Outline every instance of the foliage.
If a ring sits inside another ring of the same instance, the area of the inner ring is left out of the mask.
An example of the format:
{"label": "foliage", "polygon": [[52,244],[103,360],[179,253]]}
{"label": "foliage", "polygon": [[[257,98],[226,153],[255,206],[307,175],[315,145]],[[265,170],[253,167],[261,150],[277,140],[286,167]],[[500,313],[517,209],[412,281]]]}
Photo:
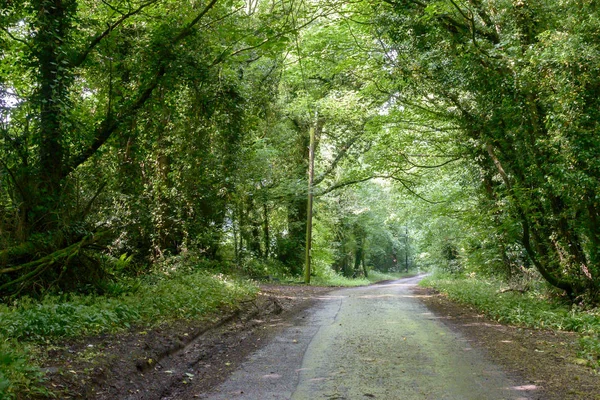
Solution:
{"label": "foliage", "polygon": [[235,307],[236,302],[254,294],[256,289],[248,283],[232,280],[222,275],[215,275],[204,272],[197,272],[192,274],[180,274],[173,277],[162,277],[158,283],[151,285],[141,285],[136,291],[118,295],[114,297],[102,296],[86,296],[71,294],[47,296],[41,301],[24,298],[15,301],[13,305],[0,307],[0,312],[3,322],[0,333],[5,337],[21,340],[35,341],[95,334],[127,328],[134,324],[146,324],[177,319],[200,318],[222,307]]}
{"label": "foliage", "polygon": [[3,399],[15,399],[38,395],[50,395],[43,386],[43,373],[36,367],[30,364],[28,355],[22,344],[14,340],[8,339],[0,335],[0,397]]}
{"label": "foliage", "polygon": [[395,75],[397,103],[425,119],[439,121],[454,129],[451,135],[457,149],[477,167],[480,186],[487,199],[479,204],[491,213],[499,250],[507,271],[511,268],[510,254],[516,245],[525,251],[528,259],[548,282],[564,291],[575,301],[581,296],[598,300],[597,223],[598,207],[596,192],[599,177],[596,159],[588,155],[598,153],[599,142],[594,139],[597,126],[598,42],[592,38],[598,27],[597,7],[570,2],[525,1],[521,2],[433,1],[397,0],[376,5],[380,15],[381,37],[386,43],[390,68]]}
{"label": "foliage", "polygon": [[322,286],[345,287],[351,287],[362,286],[384,281],[401,279],[407,277],[414,276],[414,273],[398,272],[386,273],[375,270],[370,271],[367,278],[363,277],[355,278],[348,278],[338,274],[330,269],[329,270],[321,273],[314,277],[312,281],[314,284]]}
{"label": "foliage", "polygon": [[197,319],[210,318],[227,309],[235,309],[239,302],[255,295],[257,288],[248,282],[229,278],[223,275],[201,271],[197,272],[162,274],[152,279],[144,279],[155,283],[143,283],[138,280],[133,284],[134,290],[113,289],[113,296],[65,294],[61,295],[48,295],[40,301],[22,297],[11,305],[0,305],[0,317],[3,322],[0,333],[0,393],[11,398],[19,394],[42,390],[40,384],[44,375],[31,363],[23,347],[23,342],[46,343],[60,339],[120,331],[136,326],[148,326],[180,319]]}
{"label": "foliage", "polygon": [[[366,284],[389,273],[437,266],[459,277],[470,273],[482,281],[464,280],[473,293],[454,290],[515,323],[547,324],[563,328],[587,324],[583,312],[569,320],[550,299],[501,294],[495,304],[486,293],[502,279],[528,279],[529,290],[543,279],[564,292],[574,305],[600,302],[600,214],[597,195],[600,174],[598,130],[599,87],[598,7],[575,1],[386,0],[382,2],[204,1],[139,0],[91,2],[87,0],[6,0],[0,15],[0,296],[12,305],[1,306],[3,336],[11,338],[40,340],[94,333],[162,318],[192,318],[220,305],[229,306],[254,291],[248,284],[233,283],[219,273],[241,274],[256,279],[294,280],[301,272],[306,250],[308,131],[316,132],[314,228],[312,254],[314,281],[332,285]],[[588,349],[596,348],[595,331],[581,341]],[[21,357],[6,358],[17,372]]]}
{"label": "foliage", "polygon": [[369,285],[367,284],[372,283],[366,278],[362,277],[356,278],[349,278],[339,274],[334,271],[329,269],[323,271],[318,275],[313,277],[311,281],[313,284],[322,286],[345,287],[351,287]]}
{"label": "foliage", "polygon": [[277,260],[254,259],[250,259],[242,263],[242,274],[253,279],[271,281],[290,281],[295,278],[289,274],[289,270],[284,264]]}
{"label": "foliage", "polygon": [[101,226],[111,232],[113,241],[109,249],[114,257],[128,252],[138,267],[191,248],[214,259],[223,236],[222,225],[233,198],[238,159],[246,137],[261,127],[261,115],[273,88],[273,61],[285,40],[279,33],[288,28],[286,21],[277,16],[284,4],[266,8],[269,12],[244,12],[240,4],[212,2],[190,4],[161,1],[95,4],[74,0],[54,2],[42,1],[8,3],[0,18],[2,47],[0,93],[2,103],[0,125],[0,241],[2,245],[0,277],[1,294],[33,293],[51,287],[67,290],[101,281],[105,273],[97,251],[106,245],[81,246],[68,260],[45,264],[42,270],[33,269],[29,264],[78,243]]}
{"label": "foliage", "polygon": [[374,270],[369,275],[368,279],[371,283],[375,283],[383,281],[394,280],[410,277],[415,275],[414,273],[398,272],[384,273]]}

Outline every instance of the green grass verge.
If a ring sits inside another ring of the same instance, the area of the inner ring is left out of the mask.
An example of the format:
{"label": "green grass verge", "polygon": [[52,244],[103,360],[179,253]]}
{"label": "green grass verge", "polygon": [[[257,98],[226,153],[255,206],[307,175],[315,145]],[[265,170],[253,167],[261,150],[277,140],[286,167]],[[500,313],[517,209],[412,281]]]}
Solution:
{"label": "green grass verge", "polygon": [[368,280],[372,283],[374,283],[389,280],[395,280],[414,276],[417,274],[415,271],[409,272],[391,272],[387,273],[376,271],[369,271],[369,275]]}
{"label": "green grass verge", "polygon": [[370,282],[368,279],[362,278],[355,279],[351,278],[347,278],[341,275],[335,274],[329,274],[325,276],[316,276],[311,278],[311,285],[320,286],[343,287],[352,287],[368,285]]}
{"label": "green grass verge", "polygon": [[348,287],[352,287],[368,285],[372,283],[388,280],[395,280],[410,276],[414,276],[415,272],[409,273],[402,272],[394,273],[385,273],[373,270],[368,272],[368,277],[354,278],[346,278],[332,271],[328,273],[311,278],[311,284],[319,286]]}
{"label": "green grass verge", "polygon": [[426,278],[419,282],[421,286],[433,288],[447,295],[449,299],[464,304],[472,306],[480,312],[490,318],[501,322],[529,328],[570,331],[580,333],[581,356],[591,367],[600,368],[600,309],[584,310],[555,301],[542,292],[534,291],[523,293],[512,291],[501,292],[507,287],[506,283],[496,279],[484,278],[455,277],[437,273]]}
{"label": "green grass verge", "polygon": [[198,272],[187,275],[181,275],[170,278],[163,278],[152,284],[137,284],[132,286],[132,291],[112,297],[104,296],[85,296],[79,295],[47,296],[41,301],[24,298],[10,305],[0,305],[0,399],[16,399],[18,392],[22,396],[37,390],[42,390],[40,384],[42,376],[38,369],[32,366],[27,355],[27,344],[32,343],[49,342],[57,339],[79,337],[107,332],[123,331],[133,325],[148,326],[177,319],[200,319],[214,316],[216,312],[228,308],[233,309],[241,301],[255,295],[258,289],[248,281],[234,280],[222,275],[203,272]]}

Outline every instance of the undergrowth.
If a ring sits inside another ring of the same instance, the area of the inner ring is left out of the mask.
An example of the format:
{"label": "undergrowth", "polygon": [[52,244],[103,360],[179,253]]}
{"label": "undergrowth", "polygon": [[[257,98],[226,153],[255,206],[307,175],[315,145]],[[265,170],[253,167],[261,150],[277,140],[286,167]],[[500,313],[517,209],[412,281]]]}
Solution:
{"label": "undergrowth", "polygon": [[[349,277],[344,277],[332,269],[330,265],[317,261],[312,269],[311,280],[311,285],[320,286],[343,287],[352,287],[368,285],[368,284],[385,280],[392,280],[414,275],[414,273],[397,272],[393,273],[385,273],[374,270],[368,270],[368,277],[361,276],[353,278]],[[248,259],[242,263],[240,272],[244,275],[256,280],[266,282],[279,282],[293,284],[304,284],[304,276],[294,276],[289,273],[289,268],[275,260]]]}
{"label": "undergrowth", "polygon": [[44,378],[43,374],[39,368],[31,364],[26,348],[15,340],[8,339],[0,337],[0,399],[6,399],[29,398],[38,395],[49,395],[48,391],[42,384]]}
{"label": "undergrowth", "polygon": [[557,330],[577,332],[581,334],[580,342],[581,348],[580,357],[587,361],[589,366],[600,369],[600,309],[584,310],[576,306],[569,306],[548,296],[546,291],[540,289],[527,291],[523,293],[515,291],[504,291],[508,285],[499,279],[478,277],[456,276],[440,273],[436,273],[420,281],[420,285],[433,288],[447,295],[449,299],[464,304],[472,306],[488,317],[501,322],[529,328]]}
{"label": "undergrowth", "polygon": [[55,340],[124,330],[133,325],[151,325],[177,319],[196,319],[209,317],[219,310],[232,309],[241,301],[255,295],[257,288],[248,281],[233,280],[223,275],[201,271],[190,274],[180,274],[169,276],[154,277],[151,283],[139,281],[129,283],[125,280],[113,290],[113,295],[79,295],[75,294],[49,295],[39,301],[23,297],[9,305],[0,304],[0,391],[0,399],[19,398],[16,393],[31,393],[36,390],[43,390],[41,384],[43,377],[39,370],[31,365],[26,350],[28,344],[48,343]]}
{"label": "undergrowth", "polygon": [[367,285],[371,282],[367,279],[362,277],[360,278],[348,278],[338,274],[333,271],[331,273],[325,274],[320,274],[311,278],[311,284],[318,286],[346,287],[353,287]]}
{"label": "undergrowth", "polygon": [[407,273],[403,272],[397,273],[385,273],[374,270],[370,270],[367,277],[348,278],[338,274],[332,270],[318,273],[310,282],[315,285],[326,286],[353,287],[368,285],[372,283],[389,280],[394,280],[414,275],[414,273]]}
{"label": "undergrowth", "polygon": [[372,283],[390,280],[395,280],[413,276],[417,274],[413,271],[414,272],[381,272],[374,270],[373,271],[369,271],[369,275],[367,279]]}
{"label": "undergrowth", "polygon": [[[43,385],[44,376],[28,352],[28,347],[49,344],[64,338],[73,338],[122,331],[132,326],[149,326],[179,319],[197,319],[212,316],[219,310],[233,309],[243,300],[255,295],[258,289],[249,281],[238,278],[230,278],[217,272],[222,266],[203,265],[192,267],[196,260],[182,260],[172,258],[161,264],[154,273],[138,278],[121,277],[115,280],[101,283],[103,295],[85,295],[72,293],[48,295],[40,300],[24,297],[7,304],[0,304],[0,399],[19,399],[33,397],[37,394],[51,395]],[[384,280],[398,279],[408,274],[401,273],[387,274],[372,270],[367,278],[352,279],[343,277],[328,268],[319,272],[312,280],[312,284],[327,286],[358,286]],[[255,279],[301,283],[299,279],[288,276],[283,267],[275,262],[250,261],[244,264],[241,274]]]}

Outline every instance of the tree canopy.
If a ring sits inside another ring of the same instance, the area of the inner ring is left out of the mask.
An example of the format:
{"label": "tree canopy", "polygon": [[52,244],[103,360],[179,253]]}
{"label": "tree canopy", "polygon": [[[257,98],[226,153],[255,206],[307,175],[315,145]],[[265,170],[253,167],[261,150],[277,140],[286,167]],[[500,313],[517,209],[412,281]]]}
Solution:
{"label": "tree canopy", "polygon": [[370,267],[384,271],[436,265],[446,268],[509,275],[532,269],[571,299],[598,300],[600,267],[598,186],[600,174],[598,130],[598,50],[599,13],[595,2],[528,0],[397,0],[345,2],[333,1],[170,1],[4,0],[0,10],[0,295],[41,294],[48,290],[80,290],[117,276],[115,268],[125,256],[132,260],[123,274],[144,274],[162,259],[182,256],[230,264],[259,278],[265,272],[255,263],[271,263],[292,276],[301,274],[306,245],[309,146],[309,131],[315,132],[313,256],[316,274],[367,275]]}

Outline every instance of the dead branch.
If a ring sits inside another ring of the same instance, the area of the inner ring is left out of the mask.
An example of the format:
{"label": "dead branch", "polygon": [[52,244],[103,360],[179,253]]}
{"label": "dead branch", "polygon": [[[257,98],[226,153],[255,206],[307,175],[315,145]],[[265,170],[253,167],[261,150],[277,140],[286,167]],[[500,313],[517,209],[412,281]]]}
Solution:
{"label": "dead branch", "polygon": [[[0,292],[12,286],[29,281],[40,275],[50,267],[58,263],[68,263],[74,257],[80,253],[80,251],[90,245],[103,241],[112,236],[112,231],[104,231],[88,235],[78,242],[40,258],[17,266],[0,270],[0,274],[2,274],[24,270],[30,270],[29,272],[0,286]],[[33,245],[29,243],[23,248],[31,249]]]}

